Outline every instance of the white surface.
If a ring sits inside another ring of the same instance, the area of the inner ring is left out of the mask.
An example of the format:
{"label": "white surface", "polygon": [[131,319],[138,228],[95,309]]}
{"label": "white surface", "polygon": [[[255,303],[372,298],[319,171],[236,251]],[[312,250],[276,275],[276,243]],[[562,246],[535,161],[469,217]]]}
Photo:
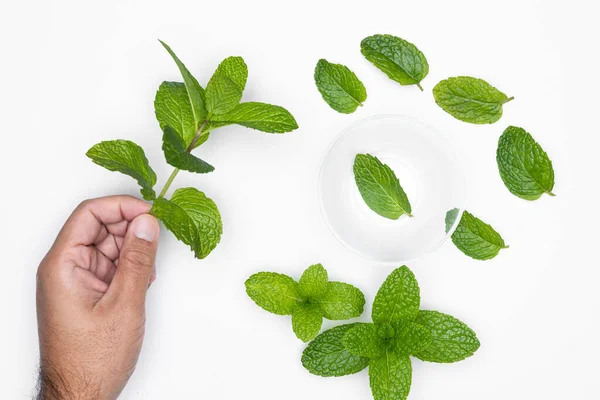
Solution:
{"label": "white surface", "polygon": [[[318,193],[323,215],[335,237],[344,245],[366,259],[392,266],[418,259],[437,249],[452,233],[445,231],[445,218],[448,211],[455,208],[460,210],[464,208],[465,188],[464,177],[459,167],[459,163],[443,136],[428,126],[412,118],[390,115],[381,115],[358,122],[342,132],[327,151],[319,172]],[[365,153],[372,155],[391,168],[397,177],[410,202],[413,217],[403,216],[396,220],[382,217],[368,207],[357,187],[353,170],[356,155]]]}
{"label": "white surface", "polygon": [[[2,179],[2,269],[0,349],[0,399],[26,399],[32,392],[37,361],[34,285],[34,271],[70,211],[84,198],[121,193],[137,194],[135,182],[92,164],[83,154],[95,142],[116,138],[132,139],[144,147],[162,185],[170,171],[160,151],[160,133],[153,114],[153,96],[161,80],[180,80],[174,65],[156,39],[167,41],[203,84],[222,58],[241,54],[251,68],[245,99],[282,104],[296,116],[301,128],[292,134],[276,136],[234,127],[220,130],[198,152],[217,168],[210,176],[179,174],[175,186],[193,185],[205,191],[219,205],[226,228],[220,245],[204,262],[193,259],[189,249],[164,232],[158,262],[158,279],[149,293],[147,335],[141,359],[122,399],[370,399],[367,373],[338,379],[317,378],[304,371],[298,359],[304,346],[292,335],[289,320],[260,311],[245,295],[243,282],[251,273],[262,270],[282,271],[297,277],[306,266],[322,261],[332,278],[358,284],[365,292],[370,306],[376,289],[391,269],[366,262],[338,244],[321,218],[315,189],[320,160],[331,141],[345,127],[372,114],[393,113],[413,116],[444,132],[467,173],[467,208],[493,225],[512,247],[486,264],[466,258],[449,242],[429,257],[410,264],[420,282],[424,306],[453,314],[474,327],[483,345],[473,358],[451,366],[415,362],[411,399],[598,399],[599,321],[598,204],[598,40],[597,8],[593,1],[422,1],[416,2],[282,1],[38,1],[2,2],[0,13],[2,36],[2,144],[0,148]],[[525,127],[544,146],[555,164],[557,197],[527,203],[511,195],[499,179],[494,155],[499,134],[509,123]],[[478,127],[454,120],[434,104],[430,90],[440,79],[461,74],[479,76],[514,97],[499,124]],[[400,87],[367,62],[358,51],[361,38],[374,33],[392,33],[417,43],[432,65],[422,93],[415,87]],[[349,65],[365,83],[370,98],[354,115],[336,114],[321,100],[313,82],[313,68],[320,57]]]}

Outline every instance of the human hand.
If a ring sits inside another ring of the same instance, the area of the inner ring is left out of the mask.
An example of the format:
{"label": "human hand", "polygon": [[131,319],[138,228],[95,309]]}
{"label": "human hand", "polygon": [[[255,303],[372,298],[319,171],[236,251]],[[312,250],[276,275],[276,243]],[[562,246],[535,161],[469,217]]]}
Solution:
{"label": "human hand", "polygon": [[158,244],[159,225],[156,219],[148,213],[151,205],[131,196],[113,196],[84,201],[78,206],[66,222],[52,247],[39,266],[37,276],[37,308],[40,349],[40,368],[39,399],[115,399],[120,394],[135,368],[144,337],[146,292],[155,276],[154,262]]}

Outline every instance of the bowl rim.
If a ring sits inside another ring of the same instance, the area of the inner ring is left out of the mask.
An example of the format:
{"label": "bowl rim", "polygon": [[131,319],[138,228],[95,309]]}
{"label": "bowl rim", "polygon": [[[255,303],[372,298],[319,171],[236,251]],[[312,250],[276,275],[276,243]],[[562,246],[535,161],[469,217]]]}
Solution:
{"label": "bowl rim", "polygon": [[[458,225],[465,210],[466,194],[466,179],[460,163],[450,144],[437,129],[413,117],[399,114],[391,114],[378,114],[372,115],[354,122],[338,133],[327,147],[322,156],[318,174],[317,185],[317,198],[321,215],[329,231],[335,238],[338,243],[363,259],[385,266],[394,266],[411,262],[424,258],[430,255],[438,249],[452,236]],[[420,255],[406,259],[386,261],[378,259],[363,253],[346,242],[335,230],[326,213],[322,198],[322,193],[321,186],[325,161],[329,155],[334,145],[346,134],[358,126],[376,119],[401,119],[415,123],[433,132],[447,149],[457,169],[462,188],[460,192],[460,207],[457,207],[459,211],[453,224],[442,239],[434,246],[426,252]]]}

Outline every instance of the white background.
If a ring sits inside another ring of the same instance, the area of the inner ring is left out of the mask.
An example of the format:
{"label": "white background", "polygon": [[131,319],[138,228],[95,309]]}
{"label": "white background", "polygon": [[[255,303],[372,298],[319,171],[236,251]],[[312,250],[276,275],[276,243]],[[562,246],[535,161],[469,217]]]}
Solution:
{"label": "white background", "polygon": [[[217,249],[204,261],[195,260],[187,247],[163,231],[158,260],[158,279],[149,292],[147,336],[138,367],[121,399],[369,399],[370,395],[367,373],[336,379],[317,378],[304,371],[299,362],[304,345],[293,336],[289,319],[265,313],[246,297],[243,283],[250,274],[263,270],[281,271],[296,277],[310,264],[323,262],[332,277],[362,287],[368,299],[367,318],[374,293],[391,269],[358,258],[336,242],[321,218],[316,193],[317,172],[325,149],[341,130],[362,118],[383,113],[405,114],[436,127],[452,145],[466,174],[468,209],[500,231],[510,247],[490,262],[476,262],[461,254],[450,242],[425,259],[410,263],[420,283],[424,306],[460,317],[476,331],[483,345],[474,357],[452,366],[415,362],[411,399],[598,399],[599,322],[598,199],[599,105],[598,13],[594,1],[362,1],[117,1],[22,1],[2,2],[0,27],[2,31],[0,105],[3,138],[0,146],[2,274],[0,284],[0,399],[25,399],[32,394],[38,356],[34,296],[35,269],[71,210],[84,198],[123,193],[139,194],[134,180],[95,166],[83,154],[97,141],[126,137],[143,146],[162,184],[170,172],[161,152],[161,134],[153,112],[153,94],[162,80],[180,80],[176,67],[156,39],[166,40],[204,85],[221,59],[231,55],[243,55],[251,71],[244,99],[281,104],[293,113],[301,128],[288,135],[271,135],[235,126],[217,131],[197,153],[217,168],[207,176],[180,173],[174,187],[196,186],[218,203],[226,230]],[[498,137],[509,123],[527,128],[555,162],[557,196],[528,203],[510,194],[499,178],[494,155]],[[439,80],[456,74],[482,77],[514,98],[499,123],[477,127],[454,120],[435,105],[430,90]],[[360,52],[360,39],[375,33],[392,33],[415,43],[425,54],[431,67],[422,93],[415,87],[400,87],[364,59]],[[313,68],[321,57],[350,66],[365,83],[369,96],[365,106],[352,115],[340,115],[327,107],[314,86]]]}

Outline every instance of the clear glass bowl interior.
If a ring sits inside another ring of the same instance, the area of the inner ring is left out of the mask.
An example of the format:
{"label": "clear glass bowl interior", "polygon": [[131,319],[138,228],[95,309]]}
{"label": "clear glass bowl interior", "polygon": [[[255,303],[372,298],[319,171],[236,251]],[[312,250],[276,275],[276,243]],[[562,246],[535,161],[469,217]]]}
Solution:
{"label": "clear glass bowl interior", "polygon": [[[319,197],[323,216],[332,233],[343,245],[365,258],[384,264],[400,264],[423,256],[435,250],[451,235],[458,221],[446,233],[445,218],[447,211],[457,208],[461,213],[464,205],[464,179],[455,156],[440,134],[429,126],[411,118],[393,115],[382,115],[369,118],[349,127],[338,136],[329,148],[322,162],[318,184]],[[395,221],[380,216],[370,209],[363,200],[354,181],[353,166],[354,159],[357,153],[368,153],[377,157],[394,170],[411,203],[413,218],[403,216]]]}

